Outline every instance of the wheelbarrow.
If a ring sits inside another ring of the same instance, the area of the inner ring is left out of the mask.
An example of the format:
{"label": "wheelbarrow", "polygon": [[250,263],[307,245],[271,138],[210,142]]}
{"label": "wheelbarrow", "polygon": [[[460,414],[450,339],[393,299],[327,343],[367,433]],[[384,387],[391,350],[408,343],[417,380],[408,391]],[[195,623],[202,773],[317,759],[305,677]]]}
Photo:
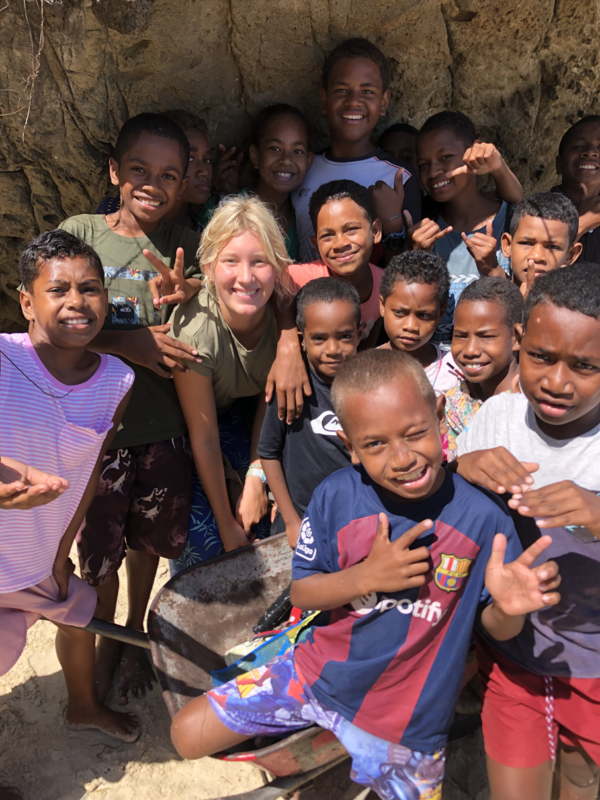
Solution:
{"label": "wheelbarrow", "polygon": [[[148,635],[93,618],[86,630],[149,649],[166,706],[172,718],[188,701],[212,688],[211,671],[226,668],[225,653],[233,647],[253,637],[253,628],[259,619],[290,584],[292,552],[285,534],[278,534],[249,546],[185,569],[172,578],[158,593],[151,604],[147,621]],[[229,800],[273,800],[300,788],[349,757],[345,750],[332,733],[314,725],[264,747],[253,747],[252,740],[229,752],[213,756],[222,760],[249,763],[260,770],[265,781],[267,772],[274,776],[266,785],[250,792],[229,796]]]}

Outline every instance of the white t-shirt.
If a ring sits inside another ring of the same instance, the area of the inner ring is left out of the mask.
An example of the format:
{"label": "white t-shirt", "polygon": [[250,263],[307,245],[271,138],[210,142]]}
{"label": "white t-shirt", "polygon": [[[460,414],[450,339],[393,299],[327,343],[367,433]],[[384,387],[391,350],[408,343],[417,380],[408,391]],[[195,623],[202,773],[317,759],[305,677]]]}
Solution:
{"label": "white t-shirt", "polygon": [[[585,543],[578,537],[576,528],[552,528],[541,531],[552,537],[553,542],[541,555],[536,564],[551,560],[557,561],[562,578],[560,603],[530,615],[521,634],[507,642],[491,642],[492,646],[529,671],[541,675],[582,678],[600,678],[600,541]],[[538,463],[540,469],[532,475],[535,489],[567,480],[594,492],[600,492],[600,424],[580,437],[564,440],[553,439],[541,431],[532,408],[524,394],[501,393],[485,402],[466,430],[457,437],[458,455],[503,446],[520,461]],[[513,514],[518,532],[522,535],[526,518]]]}
{"label": "white t-shirt", "polygon": [[369,154],[359,159],[339,159],[328,156],[324,153],[316,154],[313,163],[300,187],[293,192],[291,198],[295,211],[300,254],[300,262],[311,262],[317,260],[319,256],[310,239],[315,234],[309,212],[310,201],[314,191],[324,184],[332,181],[345,179],[353,181],[367,188],[381,179],[393,187],[396,174],[400,166],[404,168],[403,184],[405,188],[405,197],[403,207],[409,211],[414,221],[420,220],[421,210],[421,193],[417,178],[409,164],[405,162],[395,163],[387,153],[378,148]]}

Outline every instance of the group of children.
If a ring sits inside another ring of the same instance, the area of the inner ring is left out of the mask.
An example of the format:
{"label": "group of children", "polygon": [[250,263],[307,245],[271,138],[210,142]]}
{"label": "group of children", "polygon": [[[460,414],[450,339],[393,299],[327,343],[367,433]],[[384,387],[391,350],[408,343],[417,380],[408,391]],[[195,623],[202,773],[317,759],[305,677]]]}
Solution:
{"label": "group of children", "polygon": [[[242,157],[224,146],[213,175],[208,129],[193,113],[141,114],[124,123],[110,160],[110,176],[120,195],[36,238],[20,257],[21,305],[29,333],[0,336],[0,394],[5,412],[0,433],[0,675],[12,668],[24,648],[27,628],[42,616],[58,624],[57,650],[69,691],[65,723],[73,729],[96,727],[126,742],[140,735],[137,719],[105,705],[118,666],[117,703],[142,696],[155,677],[143,652],[82,631],[93,615],[110,621],[114,616],[123,559],[128,572],[128,627],[142,629],[159,558],[169,558],[173,572],[284,530],[294,551],[291,595],[296,607],[326,612],[304,642],[259,670],[190,701],[173,719],[172,742],[186,759],[215,753],[260,734],[279,736],[314,723],[333,731],[352,757],[352,776],[384,798],[440,798],[446,742],[474,629],[483,691],[483,728],[493,800],[549,800],[553,787],[562,800],[594,800],[598,790],[600,755],[600,597],[596,579],[600,557],[600,485],[593,468],[600,451],[600,227],[600,117],[586,117],[566,131],[558,150],[559,187],[523,200],[521,186],[493,144],[478,141],[471,120],[456,111],[435,114],[418,130],[403,124],[390,127],[374,147],[371,134],[389,105],[389,68],[381,51],[364,39],[341,43],[325,60],[321,98],[332,136],[329,148],[313,155],[307,122],[296,108],[278,103],[256,117],[248,155],[255,178],[241,187]],[[68,555],[76,537],[81,577],[76,577]],[[496,189],[480,191],[480,175],[491,175]]]}

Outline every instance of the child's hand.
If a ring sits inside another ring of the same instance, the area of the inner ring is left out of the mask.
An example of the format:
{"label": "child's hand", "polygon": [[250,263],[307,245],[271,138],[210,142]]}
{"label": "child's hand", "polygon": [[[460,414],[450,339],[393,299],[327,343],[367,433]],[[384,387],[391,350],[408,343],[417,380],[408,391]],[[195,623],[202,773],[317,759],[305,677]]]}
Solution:
{"label": "child's hand", "polygon": [[240,189],[240,171],[244,156],[243,152],[239,152],[234,158],[234,154],[237,148],[233,146],[228,149],[222,144],[218,145],[221,154],[215,168],[215,175],[214,180],[217,191],[221,194],[237,194]]}
{"label": "child's hand", "polygon": [[493,220],[491,219],[486,222],[486,233],[476,232],[470,238],[462,231],[461,236],[470,254],[474,259],[478,270],[482,277],[486,277],[498,267],[496,252],[498,246],[497,241],[493,233]]}
{"label": "child's hand", "polygon": [[525,273],[525,280],[521,284],[519,288],[524,299],[527,299],[535,281],[535,261],[532,259],[527,259],[527,267]]}
{"label": "child's hand", "polygon": [[582,526],[587,528],[596,536],[600,537],[600,499],[594,492],[583,489],[571,481],[566,480],[537,489],[528,491],[525,497],[522,493],[515,493],[508,503],[511,508],[517,510],[520,515],[527,517],[536,517],[536,524],[540,529],[571,526]]}
{"label": "child's hand", "polygon": [[52,575],[57,584],[59,591],[57,601],[62,602],[67,599],[69,580],[75,569],[72,561],[68,557],[66,560],[60,562],[56,561],[53,566]]}
{"label": "child's hand", "polygon": [[304,401],[304,396],[310,396],[312,391],[300,348],[297,333],[292,333],[292,337],[285,337],[283,331],[277,347],[277,355],[267,377],[265,392],[266,403],[269,403],[276,390],[277,396],[278,418],[286,421],[289,426],[302,412]]}
{"label": "child's hand", "polygon": [[0,509],[9,510],[26,510],[49,503],[54,500],[69,488],[69,482],[63,478],[49,474],[15,460],[5,457],[0,462]]}
{"label": "child's hand", "polygon": [[286,535],[291,548],[295,550],[298,540],[301,527],[301,521],[298,517],[298,520],[286,525]]}
{"label": "child's hand", "polygon": [[192,283],[184,277],[184,248],[177,248],[174,267],[171,269],[147,249],[141,251],[160,275],[149,280],[149,287],[152,295],[154,306],[159,309],[161,305],[185,303],[197,293],[201,287],[200,279],[193,279]]}
{"label": "child's hand", "polygon": [[246,534],[250,534],[252,525],[257,523],[266,515],[268,508],[268,498],[265,485],[259,477],[250,475],[246,477],[242,493],[237,504],[236,520],[243,528]]}
{"label": "child's hand", "polygon": [[166,335],[171,326],[170,322],[162,325],[152,326],[128,332],[119,343],[119,355],[134,363],[147,368],[168,379],[172,377],[171,369],[182,372],[188,372],[189,368],[185,362],[190,360],[200,364],[202,360],[195,349]]}
{"label": "child's hand", "polygon": [[502,156],[494,145],[490,143],[486,143],[476,140],[471,147],[466,150],[463,156],[464,166],[459,167],[444,174],[449,178],[454,177],[460,174],[466,174],[470,173],[480,175],[496,171],[502,168],[504,162]]}
{"label": "child's hand", "polygon": [[560,594],[554,590],[560,585],[560,577],[557,564],[551,561],[534,568],[531,566],[538,557],[552,542],[551,536],[543,536],[535,542],[516,560],[509,564],[504,564],[507,541],[503,534],[497,534],[494,539],[492,550],[486,569],[485,584],[496,606],[502,614],[512,617],[531,613],[549,605],[556,605],[560,600]]}
{"label": "child's hand", "polygon": [[410,546],[416,539],[433,526],[433,520],[425,520],[407,531],[394,542],[390,542],[389,529],[389,521],[385,513],[380,513],[376,535],[370,552],[363,565],[366,594],[373,592],[395,592],[421,586],[426,582],[425,574],[430,571],[430,556],[428,548],[423,546],[410,550]]}
{"label": "child's hand", "polygon": [[385,181],[379,180],[375,184],[368,187],[372,194],[375,208],[375,217],[381,221],[384,234],[385,235],[392,231],[401,231],[404,223],[402,215],[402,209],[404,198],[403,176],[405,171],[403,168],[399,168],[395,175],[393,188],[388,185]]}
{"label": "child's hand", "polygon": [[539,465],[532,462],[519,462],[505,447],[497,447],[492,449],[475,451],[458,457],[457,473],[471,483],[482,486],[496,493],[503,494],[508,491],[512,493],[523,493],[529,491],[534,481],[530,474],[539,469]]}
{"label": "child's hand", "polygon": [[411,244],[412,250],[422,250],[431,251],[436,242],[445,236],[453,230],[451,226],[447,226],[443,231],[436,222],[427,218],[423,219],[415,225],[409,211],[405,210],[403,213],[406,223],[407,229],[407,237]]}
{"label": "child's hand", "polygon": [[225,552],[230,552],[240,548],[248,546],[251,542],[253,537],[249,537],[239,523],[235,520],[233,520],[231,525],[226,528],[220,527],[219,531]]}

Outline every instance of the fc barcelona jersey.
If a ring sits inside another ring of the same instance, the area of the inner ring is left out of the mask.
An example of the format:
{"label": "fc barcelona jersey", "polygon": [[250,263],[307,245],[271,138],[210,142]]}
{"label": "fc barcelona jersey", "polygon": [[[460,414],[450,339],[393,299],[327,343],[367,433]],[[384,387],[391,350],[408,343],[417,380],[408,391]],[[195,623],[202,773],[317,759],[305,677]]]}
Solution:
{"label": "fc barcelona jersey", "polygon": [[522,551],[511,518],[499,500],[476,489],[455,474],[447,473],[441,490],[424,502],[397,502],[390,500],[360,467],[349,467],[333,474],[318,486],[306,511],[293,560],[293,580],[299,580],[316,573],[333,573],[355,565],[368,556],[375,538],[379,512],[388,515],[392,542],[424,518],[435,522],[411,547],[427,546],[430,552],[430,569],[423,586],[399,592],[372,593],[330,613],[328,624],[314,629],[307,640],[295,649],[295,662],[300,673],[320,701],[362,729],[384,739],[423,752],[434,752],[445,743],[462,682],[471,632],[479,608],[491,601],[484,584],[485,570],[495,533],[504,533],[508,540],[506,562],[513,561]]}

